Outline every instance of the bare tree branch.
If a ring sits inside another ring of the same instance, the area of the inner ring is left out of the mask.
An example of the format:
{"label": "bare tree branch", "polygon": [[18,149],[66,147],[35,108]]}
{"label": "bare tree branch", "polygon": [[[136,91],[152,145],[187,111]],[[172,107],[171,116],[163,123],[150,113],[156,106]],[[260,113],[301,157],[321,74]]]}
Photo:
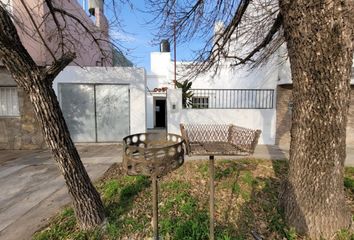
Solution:
{"label": "bare tree branch", "polygon": [[46,77],[44,77],[50,81],[50,84],[58,74],[70,63],[75,59],[76,55],[77,54],[70,52],[66,52],[68,53],[63,54],[61,58],[53,62],[53,63],[49,68],[45,69],[44,73]]}
{"label": "bare tree branch", "polygon": [[[63,30],[66,27],[62,28],[62,27],[55,13],[53,3],[52,5],[52,0],[45,0],[46,3],[48,7],[50,15],[52,16],[55,24],[57,28],[58,33],[62,43],[63,42],[64,42]],[[64,44],[61,45],[62,54],[64,54]]]}
{"label": "bare tree branch", "polygon": [[63,9],[55,7],[52,8],[53,13],[57,12],[72,19],[81,26],[90,37],[95,44],[96,45],[103,56],[107,57],[107,54],[101,45],[101,42],[105,42],[106,40],[96,37],[93,31],[81,21],[78,17],[71,13]]}
{"label": "bare tree branch", "polygon": [[[253,61],[252,58],[255,54],[267,46],[272,40],[274,36],[279,30],[282,25],[282,20],[283,22],[282,16],[279,12],[278,15],[272,27],[262,42],[249,53],[246,57],[242,59],[238,58],[239,62],[236,64],[235,65],[245,64],[248,61]],[[227,56],[230,57],[232,56]]]}
{"label": "bare tree branch", "polygon": [[48,45],[35,21],[32,15],[32,14],[28,8],[27,4],[23,1],[25,0],[20,0],[30,19],[36,31],[36,32],[40,38],[43,44],[50,54],[55,61],[56,59],[56,58],[54,54]]}
{"label": "bare tree branch", "polygon": [[[3,4],[1,2],[0,4],[0,58],[6,67],[12,74],[15,79],[23,78],[25,79],[29,79],[31,74],[34,71],[39,71],[38,67],[25,48],[22,44],[18,35],[17,31]],[[18,68],[18,64],[22,66],[21,68]],[[20,86],[25,87],[24,84]]]}
{"label": "bare tree branch", "polygon": [[[183,43],[193,40],[198,40],[202,42],[203,46],[195,55],[194,62],[183,67],[189,69],[183,78],[191,79],[200,73],[212,70],[216,75],[221,65],[243,65],[250,63],[248,66],[255,67],[259,65],[275,52],[278,47],[282,44],[283,40],[282,31],[282,19],[279,14],[279,7],[277,1],[267,0],[243,0],[235,1],[231,0],[205,1],[185,1],[182,3],[176,4],[174,0],[149,0],[151,7],[157,8],[160,12],[160,16],[164,19],[160,23],[161,28],[156,37],[160,40],[162,37],[172,39],[173,33],[172,23],[176,22],[176,36],[179,43]],[[220,28],[214,33],[214,26],[226,25]],[[175,15],[162,14],[165,12],[171,13],[175,11]]]}

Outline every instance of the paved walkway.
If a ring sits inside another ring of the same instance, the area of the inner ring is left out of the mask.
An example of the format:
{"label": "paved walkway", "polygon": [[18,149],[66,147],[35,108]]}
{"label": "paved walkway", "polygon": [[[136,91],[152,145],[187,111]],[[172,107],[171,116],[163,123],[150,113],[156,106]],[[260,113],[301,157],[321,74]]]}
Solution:
{"label": "paved walkway", "polygon": [[[39,229],[45,226],[49,218],[59,211],[62,206],[68,204],[70,200],[63,178],[55,162],[48,151],[0,151],[0,240],[26,240],[31,239],[32,234]],[[116,145],[86,145],[78,147],[81,158],[92,180],[96,180],[115,162],[120,161],[121,157],[121,148]]]}
{"label": "paved walkway", "polygon": [[[36,150],[34,151],[0,151],[0,240],[15,240],[30,239],[33,233],[47,224],[49,218],[59,211],[61,207],[69,203],[70,201],[63,178],[49,152]],[[113,163],[121,161],[121,148],[117,145],[83,145],[78,147],[83,162],[92,180],[97,180]],[[262,145],[258,145],[253,157],[257,158],[272,159],[284,159],[288,158],[288,150],[274,146]],[[348,148],[347,155],[346,165],[354,166],[354,148]],[[187,160],[200,159],[207,159],[207,157],[187,157]]]}

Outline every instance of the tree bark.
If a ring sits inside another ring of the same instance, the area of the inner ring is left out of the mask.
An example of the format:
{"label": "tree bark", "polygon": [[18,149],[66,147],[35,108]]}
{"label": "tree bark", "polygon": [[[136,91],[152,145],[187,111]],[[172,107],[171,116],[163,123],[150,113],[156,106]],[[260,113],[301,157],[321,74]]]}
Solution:
{"label": "tree bark", "polygon": [[103,204],[98,193],[91,182],[89,177],[80,159],[80,157],[72,141],[62,113],[54,91],[52,87],[52,82],[57,75],[75,58],[75,54],[69,53],[63,55],[61,59],[54,61],[53,65],[46,69],[41,68],[37,66],[22,44],[18,36],[16,29],[4,8],[0,4],[0,58],[6,67],[11,73],[18,86],[23,88],[25,92],[29,95],[31,103],[33,104],[36,115],[42,127],[44,137],[64,177],[70,195],[73,202],[75,212],[79,226],[83,229],[89,229],[97,226],[103,223],[104,219],[104,209]]}
{"label": "tree bark", "polygon": [[280,10],[284,20],[283,24],[291,67],[293,86],[293,108],[288,182],[282,199],[285,212],[285,217],[289,225],[294,227],[300,234],[305,234],[314,239],[331,238],[338,230],[350,228],[351,222],[351,216],[345,202],[343,181],[344,163],[346,156],[346,128],[350,94],[350,79],[353,54],[353,0],[325,0],[321,1],[309,0],[280,0]]}

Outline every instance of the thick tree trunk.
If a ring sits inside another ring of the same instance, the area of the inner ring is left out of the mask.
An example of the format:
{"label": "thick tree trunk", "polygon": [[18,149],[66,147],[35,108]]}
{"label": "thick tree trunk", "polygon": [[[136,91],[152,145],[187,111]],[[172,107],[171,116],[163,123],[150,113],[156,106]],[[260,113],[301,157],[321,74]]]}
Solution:
{"label": "thick tree trunk", "polygon": [[32,83],[27,92],[34,107],[34,110],[42,126],[45,139],[55,159],[58,163],[65,180],[70,195],[73,201],[76,216],[79,224],[82,229],[88,229],[100,225],[104,219],[104,208],[99,194],[94,187],[80,159],[80,157],[72,141],[58,102],[55,93],[51,86],[41,79],[35,79]]}
{"label": "thick tree trunk", "polygon": [[331,238],[338,230],[348,228],[351,224],[351,216],[345,202],[343,180],[344,163],[346,156],[346,127],[349,102],[351,66],[353,55],[353,0],[325,0],[321,1],[309,0],[280,0],[281,13],[284,19],[284,29],[291,66],[293,85],[293,110],[291,136],[290,157],[289,163],[290,167],[289,176],[283,199],[286,221],[300,233],[309,235],[312,239]]}
{"label": "thick tree trunk", "polygon": [[78,153],[72,141],[58,102],[52,86],[52,82],[59,72],[75,58],[75,55],[70,53],[63,55],[61,59],[55,61],[51,67],[44,69],[37,67],[35,63],[22,44],[17,34],[17,32],[12,22],[4,8],[0,4],[0,58],[11,73],[19,87],[22,87],[29,96],[34,108],[37,117],[42,127],[45,139],[54,156],[65,179],[69,193],[72,199],[76,216],[79,224],[82,229],[89,229],[97,226],[103,223],[104,219],[104,208],[102,202],[98,193],[91,182],[89,177],[81,161]]}

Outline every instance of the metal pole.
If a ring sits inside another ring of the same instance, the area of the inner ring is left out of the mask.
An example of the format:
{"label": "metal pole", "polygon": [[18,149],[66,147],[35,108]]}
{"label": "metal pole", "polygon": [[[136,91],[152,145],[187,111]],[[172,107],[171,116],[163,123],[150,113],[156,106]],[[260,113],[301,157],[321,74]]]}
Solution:
{"label": "metal pole", "polygon": [[176,22],[174,22],[174,88],[176,89],[177,74],[176,73],[176,46],[177,48],[176,43]]}
{"label": "metal pole", "polygon": [[158,182],[157,178],[154,174],[152,177],[153,197],[152,195],[153,203],[153,228],[154,240],[158,240],[159,239],[158,226],[158,184],[157,186]]}
{"label": "metal pole", "polygon": [[210,240],[214,240],[214,211],[215,213],[214,206],[214,195],[215,191],[214,180],[215,176],[214,161],[214,156],[209,156],[209,162],[210,180],[210,203],[209,201],[210,207],[210,231],[209,238]]}

